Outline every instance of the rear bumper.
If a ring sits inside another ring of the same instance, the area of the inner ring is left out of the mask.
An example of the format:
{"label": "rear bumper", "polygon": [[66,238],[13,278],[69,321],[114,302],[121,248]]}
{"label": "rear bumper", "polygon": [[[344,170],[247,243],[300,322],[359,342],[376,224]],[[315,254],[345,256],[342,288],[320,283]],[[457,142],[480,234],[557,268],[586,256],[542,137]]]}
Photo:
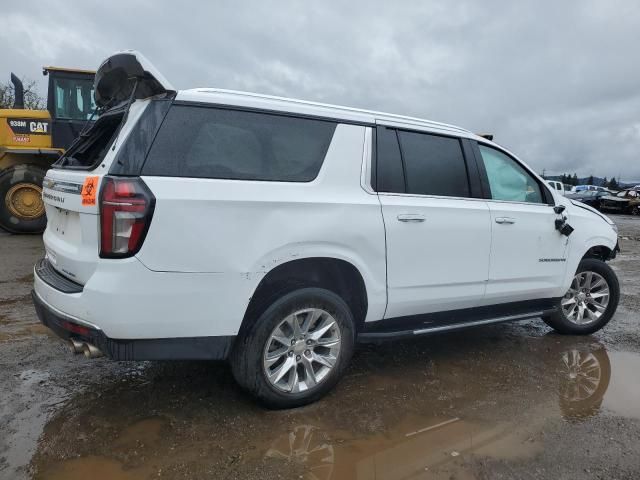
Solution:
{"label": "rear bumper", "polygon": [[143,339],[127,340],[110,338],[99,328],[88,324],[74,317],[69,316],[49,305],[33,289],[32,297],[36,312],[40,321],[60,337],[64,339],[74,338],[80,341],[92,344],[101,350],[103,354],[114,360],[187,360],[191,359],[214,360],[222,360],[227,359],[236,336],[183,337],[177,338]]}
{"label": "rear bumper", "polygon": [[254,286],[259,279],[252,276],[236,274],[179,272],[157,272],[147,269],[136,257],[116,260],[99,259],[92,274],[84,285],[72,284],[56,270],[49,272],[38,264],[34,269],[34,290],[45,304],[87,326],[97,328],[110,338],[135,340],[168,338],[233,336],[237,334]]}

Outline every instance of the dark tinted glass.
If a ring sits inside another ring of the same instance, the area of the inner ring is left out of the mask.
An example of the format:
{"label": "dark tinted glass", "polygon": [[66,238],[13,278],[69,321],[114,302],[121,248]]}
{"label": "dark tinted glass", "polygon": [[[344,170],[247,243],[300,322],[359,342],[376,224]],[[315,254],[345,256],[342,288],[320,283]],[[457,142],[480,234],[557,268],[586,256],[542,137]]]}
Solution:
{"label": "dark tinted glass", "polygon": [[384,127],[378,127],[376,135],[377,150],[376,154],[377,168],[376,172],[377,178],[377,191],[382,192],[387,192],[404,193],[405,189],[403,169],[399,146],[395,130]]}
{"label": "dark tinted glass", "polygon": [[407,193],[430,195],[465,197],[470,196],[466,167],[459,139],[413,132],[398,131],[398,133],[406,170]]}
{"label": "dark tinted glass", "polygon": [[130,133],[123,142],[118,149],[115,160],[112,162],[109,173],[115,175],[139,175],[147,155],[157,133],[171,105],[171,99],[157,99],[150,102],[143,112]]}
{"label": "dark tinted glass", "polygon": [[337,125],[331,122],[233,110],[176,105],[171,108],[152,147],[142,172],[146,175],[304,182],[313,180],[317,176]]}

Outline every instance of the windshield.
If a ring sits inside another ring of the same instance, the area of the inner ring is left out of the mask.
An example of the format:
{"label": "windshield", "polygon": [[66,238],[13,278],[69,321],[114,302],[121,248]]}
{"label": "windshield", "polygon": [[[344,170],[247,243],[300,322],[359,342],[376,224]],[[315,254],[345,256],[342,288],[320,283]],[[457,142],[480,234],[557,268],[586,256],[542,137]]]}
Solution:
{"label": "windshield", "polygon": [[94,100],[94,93],[93,80],[88,78],[84,79],[72,78],[55,78],[53,81],[55,99],[54,104],[55,118],[77,120],[88,120],[91,116],[96,107]]}

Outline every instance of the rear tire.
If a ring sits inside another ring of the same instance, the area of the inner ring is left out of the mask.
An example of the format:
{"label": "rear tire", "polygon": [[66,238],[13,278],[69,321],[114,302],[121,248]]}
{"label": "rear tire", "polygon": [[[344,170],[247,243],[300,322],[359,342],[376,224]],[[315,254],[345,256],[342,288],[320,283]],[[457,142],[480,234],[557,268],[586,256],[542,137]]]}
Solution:
{"label": "rear tire", "polygon": [[610,321],[616,310],[619,302],[620,289],[616,274],[604,261],[593,258],[586,258],[581,261],[567,294],[559,300],[556,311],[552,314],[542,318],[548,325],[561,334],[584,335],[593,333],[601,329]]}
{"label": "rear tire", "polygon": [[231,358],[232,372],[237,382],[268,407],[277,409],[297,407],[316,401],[332,389],[344,373],[354,350],[355,334],[353,315],[344,300],[333,292],[319,288],[300,288],[281,297],[268,307],[245,333],[238,337]]}
{"label": "rear tire", "polygon": [[0,227],[12,233],[42,233],[46,226],[46,219],[42,197],[42,184],[46,171],[38,166],[29,164],[30,165],[19,165],[6,169],[0,173]]}

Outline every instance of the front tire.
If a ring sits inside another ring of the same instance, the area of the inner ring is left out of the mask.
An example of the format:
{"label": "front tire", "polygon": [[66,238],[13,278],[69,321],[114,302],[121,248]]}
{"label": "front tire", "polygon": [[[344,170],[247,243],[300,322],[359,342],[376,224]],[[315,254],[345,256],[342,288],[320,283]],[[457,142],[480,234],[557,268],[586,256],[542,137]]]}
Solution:
{"label": "front tire", "polygon": [[301,406],[316,401],[330,391],[342,376],[352,356],[355,339],[355,332],[353,316],[348,306],[341,297],[330,291],[319,288],[302,288],[282,296],[264,311],[247,332],[239,337],[233,351],[231,362],[232,371],[238,383],[270,408],[289,408]]}
{"label": "front tire", "polygon": [[620,289],[616,274],[604,261],[593,258],[586,258],[581,261],[568,291],[559,301],[555,313],[543,318],[548,325],[561,334],[586,335],[596,332],[602,328],[610,321],[616,310],[619,302]]}
{"label": "front tire", "polygon": [[19,165],[6,169],[0,173],[0,227],[12,233],[42,233],[46,226],[44,203],[41,196],[42,192],[42,184],[46,171],[38,166],[29,164],[30,165]]}

